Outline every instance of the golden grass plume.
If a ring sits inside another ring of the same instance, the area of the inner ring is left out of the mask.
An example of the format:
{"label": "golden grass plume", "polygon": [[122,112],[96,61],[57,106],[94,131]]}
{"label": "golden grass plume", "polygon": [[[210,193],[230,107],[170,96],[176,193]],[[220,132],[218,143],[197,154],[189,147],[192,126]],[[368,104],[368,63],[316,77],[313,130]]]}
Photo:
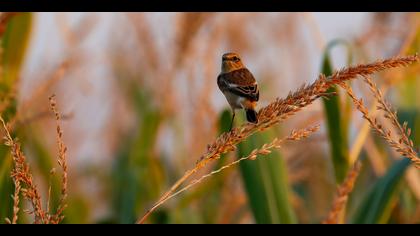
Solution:
{"label": "golden grass plume", "polygon": [[6,222],[9,223],[16,224],[18,219],[20,197],[19,199],[20,194],[27,200],[29,201],[32,207],[32,210],[24,210],[25,213],[32,214],[34,215],[35,219],[33,223],[56,224],[60,223],[64,217],[62,214],[66,206],[65,202],[67,197],[67,163],[66,154],[67,148],[62,139],[62,131],[59,123],[60,121],[60,115],[56,107],[56,103],[53,95],[50,98],[50,106],[55,116],[57,124],[57,139],[59,151],[58,160],[58,165],[63,169],[61,196],[58,208],[54,214],[49,212],[49,207],[51,187],[50,185],[49,189],[47,203],[47,209],[43,211],[41,200],[41,196],[35,183],[34,182],[29,165],[17,139],[13,139],[10,133],[10,129],[2,117],[0,115],[0,120],[2,123],[5,134],[5,145],[11,147],[11,155],[13,159],[13,167],[11,174],[15,187],[15,191],[13,197],[13,215],[11,219],[6,218]]}
{"label": "golden grass plume", "polygon": [[13,139],[5,122],[0,115],[0,119],[3,125],[3,128],[6,134],[5,138],[5,145],[10,147],[14,165],[11,174],[12,179],[15,184],[14,207],[12,221],[6,218],[6,222],[16,223],[17,219],[17,215],[19,211],[19,194],[22,193],[22,196],[30,202],[32,206],[33,210],[27,213],[34,214],[35,218],[34,223],[43,223],[47,222],[46,212],[42,210],[41,201],[41,197],[35,184],[31,173],[29,165],[26,160],[26,158],[21,150],[20,143]]}
{"label": "golden grass plume", "polygon": [[[261,148],[255,149],[248,155],[238,159],[232,162],[199,178],[191,181],[188,185],[166,197],[163,201],[154,205],[154,208],[151,209],[150,212],[154,209],[161,205],[165,201],[166,201],[175,196],[185,191],[195,185],[201,182],[205,179],[226,169],[236,165],[245,160],[254,160],[260,155],[267,155],[271,153],[273,149],[280,149],[283,142],[288,141],[298,141],[302,139],[306,138],[315,132],[319,130],[319,126],[309,127],[304,129],[294,130],[286,137],[282,139],[278,139],[276,138],[269,143],[264,144]],[[144,219],[139,220],[139,223],[143,222],[147,218],[147,214]]]}
{"label": "golden grass plume", "polygon": [[376,85],[372,81],[368,76],[364,76],[364,80],[368,85],[379,105],[377,107],[378,110],[384,111],[384,117],[389,120],[392,124],[399,132],[397,141],[395,136],[393,137],[390,130],[386,129],[383,125],[379,123],[377,119],[373,119],[370,115],[367,108],[365,106],[362,99],[357,99],[357,98],[351,88],[347,85],[343,83],[338,84],[345,90],[352,100],[356,107],[362,114],[364,119],[368,121],[373,130],[374,130],[393,148],[400,154],[405,157],[410,159],[414,164],[417,169],[420,169],[420,159],[414,149],[412,140],[408,138],[410,137],[411,131],[407,126],[407,122],[404,122],[403,126],[398,122],[397,113],[393,111],[389,103],[386,102],[382,96],[382,94]]}
{"label": "golden grass plume", "polygon": [[50,217],[50,221],[54,223],[58,223],[62,221],[64,217],[62,214],[64,210],[67,206],[66,201],[68,193],[67,190],[68,180],[67,173],[68,175],[67,164],[67,157],[66,159],[67,148],[64,143],[63,138],[63,133],[60,124],[60,114],[58,111],[56,106],[55,95],[54,95],[49,98],[50,104],[51,109],[55,116],[56,124],[57,141],[58,147],[58,163],[63,171],[62,176],[62,185],[60,202],[55,214]]}
{"label": "golden grass plume", "polygon": [[187,171],[178,181],[174,183],[168,191],[164,193],[160,199],[136,222],[143,223],[150,214],[160,205],[164,202],[191,176],[210,162],[219,158],[223,154],[235,150],[237,145],[253,134],[265,130],[295,114],[321,97],[330,96],[326,92],[332,85],[343,84],[347,81],[357,78],[359,76],[367,76],[387,69],[406,66],[419,60],[418,54],[410,56],[402,57],[396,57],[378,61],[368,64],[361,64],[343,69],[335,72],[328,77],[322,74],[312,84],[303,86],[283,99],[278,98],[267,106],[259,110],[258,114],[259,124],[245,124],[221,135],[212,143],[207,145],[207,150],[196,164],[194,168]]}

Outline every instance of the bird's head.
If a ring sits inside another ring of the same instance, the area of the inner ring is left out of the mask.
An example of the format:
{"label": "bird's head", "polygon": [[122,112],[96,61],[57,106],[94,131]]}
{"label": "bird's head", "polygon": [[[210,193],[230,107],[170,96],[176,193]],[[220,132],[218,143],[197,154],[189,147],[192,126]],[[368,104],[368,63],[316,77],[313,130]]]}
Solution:
{"label": "bird's head", "polygon": [[221,67],[222,73],[226,73],[243,68],[244,68],[244,66],[240,57],[237,53],[235,53],[229,52],[231,53],[227,53],[223,54],[222,59],[222,65]]}

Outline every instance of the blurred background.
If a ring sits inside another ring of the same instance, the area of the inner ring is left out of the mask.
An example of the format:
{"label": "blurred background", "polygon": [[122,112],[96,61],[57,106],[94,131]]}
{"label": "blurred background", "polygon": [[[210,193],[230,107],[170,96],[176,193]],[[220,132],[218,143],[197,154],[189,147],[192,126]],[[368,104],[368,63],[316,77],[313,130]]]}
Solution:
{"label": "blurred background", "polygon": [[[64,223],[134,223],[186,170],[191,169],[210,143],[222,132],[228,130],[231,114],[227,103],[215,80],[220,72],[221,57],[224,52],[237,52],[258,81],[261,93],[258,109],[298,88],[303,84],[313,82],[321,72],[327,74],[350,64],[365,63],[392,56],[413,54],[420,49],[420,13],[19,13],[10,20],[1,39],[1,110],[3,118],[13,123],[14,133],[20,140],[44,200],[51,182],[55,200],[59,195],[59,175],[51,179],[49,174],[52,167],[56,167],[57,146],[54,115],[49,112],[48,97],[54,93],[63,119],[64,141],[68,147],[69,179],[69,196]],[[321,130],[306,140],[296,143],[288,143],[282,149],[255,161],[245,161],[240,166],[223,171],[165,203],[148,219],[149,223],[320,223],[328,214],[338,186],[342,181],[352,161],[360,157],[364,164],[348,202],[343,223],[420,223],[420,174],[375,134],[369,128],[342,91],[335,100],[319,101],[268,131],[257,134],[239,146],[238,150],[222,157],[197,175],[201,175],[246,154],[276,137],[285,137],[292,129],[320,123]],[[408,68],[392,70],[376,75],[375,80],[393,106],[398,110],[399,119],[408,121],[413,131],[412,138],[417,148],[420,140],[420,95],[417,91],[420,85],[419,63]],[[12,163],[8,147],[2,145],[0,152],[0,219],[11,216],[13,201],[10,196],[14,190],[10,174]],[[356,80],[351,86],[370,108],[373,103],[368,87]],[[31,222],[32,218],[21,211],[20,223]],[[237,113],[236,127],[245,121],[242,111]]]}

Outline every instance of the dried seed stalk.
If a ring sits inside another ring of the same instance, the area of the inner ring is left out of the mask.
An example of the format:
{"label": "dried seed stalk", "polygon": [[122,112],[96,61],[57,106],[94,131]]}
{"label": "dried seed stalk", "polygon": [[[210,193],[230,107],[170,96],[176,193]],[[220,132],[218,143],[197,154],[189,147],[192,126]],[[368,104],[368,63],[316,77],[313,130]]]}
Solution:
{"label": "dried seed stalk", "polygon": [[317,80],[310,85],[304,85],[299,89],[293,93],[289,93],[287,97],[283,99],[277,98],[274,102],[263,108],[258,113],[259,124],[245,124],[221,135],[212,143],[207,146],[207,150],[196,164],[195,168],[189,170],[166,192],[162,196],[154,205],[153,207],[146,212],[144,216],[136,222],[141,224],[153,211],[156,207],[164,202],[172,194],[190,177],[200,169],[207,165],[211,161],[217,159],[223,154],[235,150],[237,144],[243,141],[254,133],[269,128],[295,114],[305,107],[311,104],[320,97],[331,96],[325,92],[332,86],[357,78],[359,76],[365,76],[388,69],[393,68],[406,66],[419,60],[418,54],[411,56],[390,58],[385,60],[381,60],[370,64],[362,64],[347,68],[337,71],[327,78],[322,73]]}

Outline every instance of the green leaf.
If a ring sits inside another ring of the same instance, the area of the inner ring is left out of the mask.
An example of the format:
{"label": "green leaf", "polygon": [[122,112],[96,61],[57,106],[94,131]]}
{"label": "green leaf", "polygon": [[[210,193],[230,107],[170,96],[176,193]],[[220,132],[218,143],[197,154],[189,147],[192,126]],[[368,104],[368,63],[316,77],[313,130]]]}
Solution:
{"label": "green leaf", "polygon": [[393,203],[396,198],[396,194],[398,191],[398,187],[404,175],[405,171],[410,164],[410,160],[406,158],[402,157],[403,159],[394,163],[392,167],[388,170],[386,174],[377,181],[369,193],[365,196],[363,201],[357,209],[355,214],[351,222],[360,224],[363,223],[369,224],[378,223],[386,223],[389,219],[393,204]]}
{"label": "green leaf", "polygon": [[[240,168],[248,198],[249,203],[255,219],[256,223],[298,223],[289,198],[291,190],[287,178],[287,171],[285,162],[279,151],[274,150],[270,155],[260,156],[255,160],[247,160],[240,163]],[[262,146],[263,144],[271,142],[275,137],[275,132],[271,129],[264,132],[255,134],[242,143],[238,145],[238,157],[246,156],[254,149]],[[241,115],[237,114],[237,117]]]}
{"label": "green leaf", "polygon": [[69,196],[68,201],[68,206],[65,210],[63,214],[65,217],[62,222],[64,224],[70,223],[73,224],[84,224],[89,223],[88,218],[89,220],[89,210],[90,208],[88,200],[84,196],[80,195],[75,195],[77,196]]}
{"label": "green leaf", "polygon": [[14,193],[14,185],[11,177],[10,176],[10,172],[12,168],[12,157],[7,154],[9,148],[2,144],[1,143],[0,151],[1,155],[0,164],[0,200],[1,204],[0,209],[0,224],[5,223],[4,218],[12,216],[13,208],[13,200],[10,195]]}
{"label": "green leaf", "polygon": [[[11,18],[6,27],[6,29],[3,35],[0,39],[0,46],[2,51],[0,63],[0,98],[2,99],[7,96],[11,88],[17,81],[21,68],[22,63],[24,59],[26,49],[28,45],[30,32],[32,21],[32,13],[20,13]],[[12,166],[12,158],[10,155],[10,148],[5,146],[2,142],[0,149],[0,200],[1,204],[0,209],[0,223],[3,223],[5,218],[12,216],[13,201],[11,196],[14,192],[14,185],[10,173]],[[17,102],[15,98],[13,99],[7,109],[3,111],[2,115],[4,119],[8,120],[15,115]],[[23,217],[19,217],[19,222],[21,222]]]}
{"label": "green leaf", "polygon": [[115,221],[119,223],[133,223],[141,212],[145,212],[146,206],[159,197],[164,179],[164,173],[162,164],[153,152],[157,138],[158,130],[162,120],[162,116],[158,110],[150,104],[147,98],[148,96],[147,91],[139,90],[135,85],[127,83],[125,87],[129,99],[133,102],[139,118],[139,124],[137,130],[132,131],[124,140],[121,145],[115,164],[112,175],[112,180],[113,186],[111,190],[116,220]]}
{"label": "green leaf", "polygon": [[[334,93],[338,95],[327,98],[323,98],[323,101],[327,123],[328,134],[330,143],[332,160],[335,172],[336,182],[341,183],[345,177],[349,167],[348,132],[347,128],[349,122],[343,112],[345,109],[341,107],[339,93],[338,89],[335,86],[326,91],[329,93]],[[333,67],[328,53],[331,48],[339,43],[345,43],[345,42],[338,40],[330,42],[325,51],[322,67],[322,73],[329,77],[333,72]],[[351,61],[351,54],[349,52],[349,59],[347,60]]]}
{"label": "green leaf", "polygon": [[228,132],[230,127],[231,120],[233,113],[232,115],[231,109],[225,109],[222,113],[219,120],[219,133],[222,134],[224,132]]}
{"label": "green leaf", "polygon": [[420,118],[419,113],[420,113],[417,109],[413,108],[400,108],[398,109],[397,110],[398,117],[398,121],[401,125],[402,124],[407,121],[408,126],[411,130],[411,133],[410,138],[413,142],[416,147],[420,139],[420,131],[419,133],[420,127]]}
{"label": "green leaf", "polygon": [[7,25],[6,30],[1,41],[1,45],[3,49],[2,58],[2,65],[3,69],[2,80],[2,85],[9,89],[16,80],[18,79],[20,71],[29,42],[30,35],[32,23],[32,13],[19,13],[10,20]]}

